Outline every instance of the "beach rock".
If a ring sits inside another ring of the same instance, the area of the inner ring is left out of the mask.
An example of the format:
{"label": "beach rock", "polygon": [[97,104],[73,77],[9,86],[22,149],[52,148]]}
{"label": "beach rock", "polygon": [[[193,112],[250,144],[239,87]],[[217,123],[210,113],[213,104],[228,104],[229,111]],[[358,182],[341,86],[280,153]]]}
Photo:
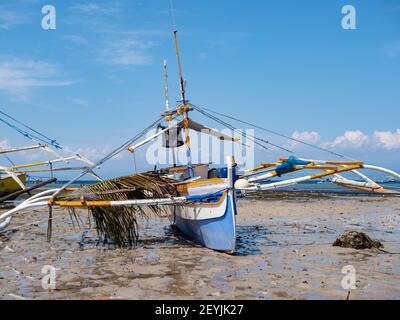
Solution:
{"label": "beach rock", "polygon": [[347,231],[342,235],[334,242],[333,246],[345,248],[351,248],[359,250],[363,249],[382,248],[383,248],[383,244],[378,241],[373,241],[369,236],[362,232],[352,231]]}
{"label": "beach rock", "polygon": [[7,245],[4,249],[4,251],[5,251],[9,253],[14,253],[15,251],[11,248],[8,246]]}

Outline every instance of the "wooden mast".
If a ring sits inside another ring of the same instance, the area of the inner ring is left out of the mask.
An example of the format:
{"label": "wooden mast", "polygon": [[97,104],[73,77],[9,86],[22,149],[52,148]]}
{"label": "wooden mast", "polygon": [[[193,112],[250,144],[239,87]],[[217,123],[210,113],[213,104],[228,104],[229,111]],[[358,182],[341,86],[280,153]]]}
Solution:
{"label": "wooden mast", "polygon": [[179,52],[179,48],[177,36],[177,30],[174,30],[173,35],[174,33],[174,40],[178,65],[180,85],[181,97],[181,103],[182,103],[181,107],[183,110],[184,122],[185,140],[187,151],[186,155],[188,160],[189,173],[192,178],[194,177],[193,166],[192,164],[191,149],[189,131],[189,119],[188,114],[190,107],[187,102],[186,97],[186,84],[183,75],[181,61]]}

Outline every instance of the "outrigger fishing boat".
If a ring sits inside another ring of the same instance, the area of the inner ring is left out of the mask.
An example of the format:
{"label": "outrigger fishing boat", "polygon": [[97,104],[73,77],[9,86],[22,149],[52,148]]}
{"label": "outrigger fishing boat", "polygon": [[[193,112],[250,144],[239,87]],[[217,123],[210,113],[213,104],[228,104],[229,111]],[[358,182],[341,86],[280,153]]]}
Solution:
{"label": "outrigger fishing boat", "polygon": [[[21,190],[21,186],[17,183],[15,179],[11,177],[4,177],[0,176],[0,198],[11,195],[15,193],[20,190]],[[24,186],[25,188],[26,179],[26,175],[22,174],[23,175],[19,175],[16,177]],[[9,200],[13,200],[17,197],[15,196],[10,196]]]}
{"label": "outrigger fishing boat", "polygon": [[[93,162],[78,154],[77,155],[68,157],[59,156],[55,159],[31,163],[6,166],[0,166],[0,203],[7,201],[13,200],[22,195],[43,187],[58,180],[52,176],[57,172],[64,171],[80,171],[88,167],[86,165],[93,165]],[[5,154],[11,152],[16,152],[39,149],[46,150],[51,150],[52,155],[55,151],[50,149],[47,145],[38,145],[36,146],[5,150],[0,150],[0,154]],[[30,174],[34,174],[37,173],[51,173],[51,178],[44,180],[40,180],[28,185],[28,178]],[[72,161],[77,161],[85,163],[87,164],[84,166],[72,167],[68,166],[58,167],[54,165],[61,163],[68,164]],[[100,177],[92,173],[99,181],[102,181]]]}
{"label": "outrigger fishing boat", "polygon": [[[43,187],[58,180],[53,176],[55,172],[65,171],[82,170],[93,165],[93,162],[79,154],[67,157],[61,156],[57,150],[62,148],[56,141],[48,138],[34,129],[25,125],[2,111],[0,111],[0,115],[7,118],[0,118],[0,122],[14,129],[25,137],[38,143],[34,145],[16,148],[0,148],[0,156],[4,157],[10,164],[8,165],[0,165],[0,203],[13,200],[22,195]],[[16,165],[10,158],[10,155],[20,153],[35,151],[43,151],[53,158],[49,160]],[[28,186],[28,179],[31,175],[37,173],[50,173],[50,178],[45,180],[36,181]],[[84,166],[71,167],[67,165],[73,161],[81,162],[87,164]],[[102,181],[101,178],[92,172],[90,172],[97,180]],[[65,164],[65,166],[56,166],[60,163]],[[27,127],[24,130],[21,126]],[[14,120],[14,124],[9,122]],[[47,144],[42,143],[47,142]]]}
{"label": "outrigger fishing boat", "polygon": [[[8,197],[9,200],[13,200],[17,197],[13,195],[18,191],[26,189],[26,178],[27,178],[25,173],[15,173],[12,168],[8,168],[5,166],[0,166],[0,199],[4,197]],[[2,155],[11,162],[12,166],[15,166],[8,158],[7,154],[26,151],[33,150],[41,148],[41,145],[37,145],[33,146],[25,147],[21,148],[7,149],[0,148],[0,155]],[[0,200],[0,204],[2,201]]]}
{"label": "outrigger fishing boat", "polygon": [[[216,137],[222,141],[239,142],[240,138],[226,135],[194,121],[190,115],[197,112],[229,128],[235,133],[263,148],[270,146],[282,149],[287,152],[291,151],[258,137],[245,134],[220,117],[228,119],[307,145],[343,158],[344,156],[249,123],[240,119],[191,104],[186,97],[186,82],[183,77],[176,30],[174,33],[174,40],[178,62],[181,99],[176,108],[171,109],[169,105],[166,66],[164,62],[166,109],[162,116],[140,133],[88,168],[84,169],[78,176],[60,188],[44,191],[28,199],[15,208],[0,215],[0,230],[5,229],[14,213],[37,207],[59,207],[68,208],[73,215],[75,209],[88,208],[95,222],[100,239],[104,241],[109,240],[117,246],[133,245],[138,239],[137,218],[142,215],[148,216],[149,212],[168,215],[172,223],[188,238],[205,247],[223,252],[234,253],[236,246],[236,218],[237,212],[236,199],[239,194],[244,195],[254,192],[273,190],[308,181],[331,177],[331,182],[346,187],[368,192],[388,194],[400,194],[395,190],[387,190],[362,173],[362,169],[375,170],[387,174],[400,181],[400,175],[388,169],[367,165],[360,161],[330,161],[305,159],[292,156],[280,159],[276,162],[262,164],[239,175],[233,154],[227,157],[225,166],[221,168],[212,168],[207,164],[192,164],[191,142],[189,132],[193,130]],[[78,189],[70,187],[74,182],[123,151],[135,153],[137,149],[163,136],[164,147],[174,149],[185,147],[187,163],[183,166],[177,166],[175,158],[173,167],[113,179]],[[288,174],[306,170],[319,171],[305,176],[279,181],[270,180],[277,177],[283,178]],[[363,181],[352,180],[342,175],[350,171]],[[158,132],[140,141],[151,130],[157,128]],[[185,139],[180,138],[183,130]]]}

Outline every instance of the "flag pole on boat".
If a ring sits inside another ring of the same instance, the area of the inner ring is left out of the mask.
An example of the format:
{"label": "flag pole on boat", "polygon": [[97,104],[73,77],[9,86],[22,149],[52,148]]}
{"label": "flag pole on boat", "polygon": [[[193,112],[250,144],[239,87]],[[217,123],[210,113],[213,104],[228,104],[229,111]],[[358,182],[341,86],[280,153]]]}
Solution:
{"label": "flag pole on boat", "polygon": [[167,67],[167,60],[164,60],[164,82],[165,96],[166,110],[167,112],[170,111],[169,96],[168,80]]}
{"label": "flag pole on boat", "polygon": [[[170,110],[169,91],[168,80],[167,65],[167,61],[165,58],[164,63],[164,82],[165,94],[166,112],[168,113]],[[176,167],[176,161],[175,148],[171,148],[171,151],[173,159],[173,166]],[[171,129],[171,123],[172,122],[168,121],[169,126]]]}

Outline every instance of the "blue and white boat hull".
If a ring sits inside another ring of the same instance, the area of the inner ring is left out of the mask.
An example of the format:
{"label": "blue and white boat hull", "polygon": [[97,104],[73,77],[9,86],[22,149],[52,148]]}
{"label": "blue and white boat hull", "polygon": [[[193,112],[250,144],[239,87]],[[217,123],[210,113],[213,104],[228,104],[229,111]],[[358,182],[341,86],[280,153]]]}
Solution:
{"label": "blue and white boat hull", "polygon": [[192,206],[176,207],[173,213],[173,220],[176,227],[184,234],[191,239],[203,246],[214,250],[232,253],[235,251],[236,243],[236,203],[233,191],[225,191],[222,195],[216,202],[206,203],[196,203]]}

